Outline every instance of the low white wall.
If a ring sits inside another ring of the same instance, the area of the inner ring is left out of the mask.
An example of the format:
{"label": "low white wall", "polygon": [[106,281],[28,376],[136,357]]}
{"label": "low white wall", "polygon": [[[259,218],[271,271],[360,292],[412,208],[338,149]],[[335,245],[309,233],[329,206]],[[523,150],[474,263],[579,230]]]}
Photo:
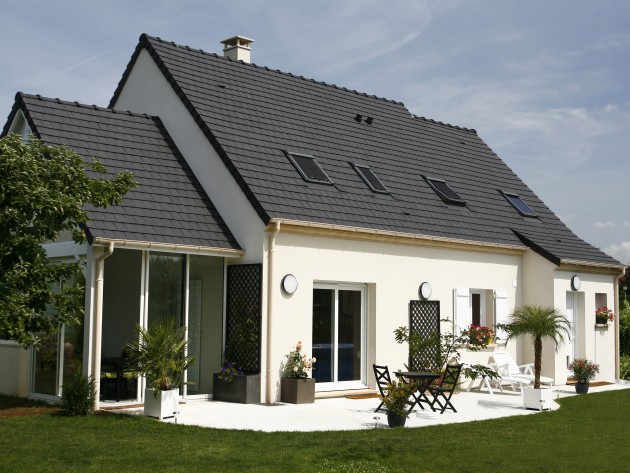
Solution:
{"label": "low white wall", "polygon": [[28,380],[29,368],[28,370],[29,351],[16,343],[11,341],[0,341],[0,394],[24,397],[28,396]]}

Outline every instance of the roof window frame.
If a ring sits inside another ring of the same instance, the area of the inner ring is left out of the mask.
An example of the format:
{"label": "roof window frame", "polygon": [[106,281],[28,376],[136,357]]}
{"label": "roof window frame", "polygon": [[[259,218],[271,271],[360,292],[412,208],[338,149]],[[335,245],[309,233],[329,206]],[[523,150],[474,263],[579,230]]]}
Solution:
{"label": "roof window frame", "polygon": [[[445,203],[453,205],[462,206],[467,206],[467,201],[458,194],[445,180],[426,176],[422,176],[427,183],[431,188]],[[436,181],[438,183],[442,183],[458,198],[454,198],[446,194],[435,185]]]}
{"label": "roof window frame", "polygon": [[[351,162],[350,164],[355,171],[361,178],[372,192],[380,194],[392,194],[387,187],[369,166],[355,163]],[[364,169],[365,170],[369,171],[376,181],[381,185],[383,189],[379,189],[375,188],[368,178],[364,173]]]}
{"label": "roof window frame", "polygon": [[[314,156],[309,155],[304,153],[290,152],[285,150],[285,154],[289,160],[293,165],[296,169],[304,181],[312,183],[329,185],[333,186],[334,184],[332,180]],[[298,156],[302,158],[306,158],[312,160],[317,168],[325,177],[325,179],[320,179],[311,177],[304,171],[300,165],[293,156]]]}
{"label": "roof window frame", "polygon": [[[525,201],[520,195],[513,192],[500,191],[504,198],[511,204],[513,208],[517,210],[520,215],[527,217],[533,218],[537,218],[538,216],[534,210]],[[525,212],[518,207],[512,200],[510,197],[517,199],[527,208],[532,212]]]}

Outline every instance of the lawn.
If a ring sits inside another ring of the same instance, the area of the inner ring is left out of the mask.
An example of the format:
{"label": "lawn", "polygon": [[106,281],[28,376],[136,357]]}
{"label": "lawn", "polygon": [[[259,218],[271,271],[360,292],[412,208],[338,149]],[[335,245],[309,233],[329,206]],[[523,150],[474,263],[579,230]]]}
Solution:
{"label": "lawn", "polygon": [[7,398],[0,398],[0,466],[1,472],[156,472],[234,471],[279,472],[338,472],[507,471],[549,472],[624,471],[630,470],[630,389],[561,399],[562,408],[554,412],[485,421],[410,429],[385,429],[348,432],[286,433],[266,433],[218,430],[161,423],[151,419],[111,414],[104,414],[83,418],[67,418],[55,411],[34,407],[33,415],[7,416]]}

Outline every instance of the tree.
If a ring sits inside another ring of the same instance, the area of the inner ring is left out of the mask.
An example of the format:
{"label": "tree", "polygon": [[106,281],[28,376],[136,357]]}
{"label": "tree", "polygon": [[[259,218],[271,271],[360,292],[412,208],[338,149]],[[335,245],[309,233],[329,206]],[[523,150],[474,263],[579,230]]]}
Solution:
{"label": "tree", "polygon": [[551,338],[554,342],[556,351],[561,343],[564,343],[565,337],[570,338],[571,334],[571,325],[567,318],[559,313],[557,309],[550,307],[544,307],[537,305],[527,305],[516,310],[512,315],[510,321],[506,324],[498,324],[498,328],[505,330],[508,335],[507,341],[513,338],[523,335],[529,335],[534,346],[534,388],[540,388],[540,382],[542,358],[542,340],[546,338]]}
{"label": "tree", "polygon": [[83,158],[66,147],[52,147],[33,137],[25,144],[18,135],[9,135],[0,139],[0,338],[14,340],[26,347],[38,345],[40,334],[55,334],[63,324],[77,323],[83,314],[84,289],[76,282],[81,280],[83,261],[57,262],[49,260],[41,244],[57,240],[62,233],[69,232],[75,242],[81,243],[86,240],[84,229],[89,218],[84,206],[105,207],[121,203],[124,195],[137,184],[128,170],[112,176],[96,158],[89,164]]}

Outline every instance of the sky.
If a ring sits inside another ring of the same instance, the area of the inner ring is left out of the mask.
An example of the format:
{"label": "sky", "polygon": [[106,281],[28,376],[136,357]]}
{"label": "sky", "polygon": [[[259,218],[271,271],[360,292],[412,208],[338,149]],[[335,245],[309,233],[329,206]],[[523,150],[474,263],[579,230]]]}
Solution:
{"label": "sky", "polygon": [[621,261],[630,265],[630,155],[630,1],[524,0],[289,0],[102,0],[98,2],[74,0],[0,1],[0,119],[3,125],[18,91],[106,107],[143,32],[195,48],[218,53],[223,50],[220,41],[237,34],[254,39],[251,62],[405,103],[412,114],[473,129],[513,169],[577,235]]}

